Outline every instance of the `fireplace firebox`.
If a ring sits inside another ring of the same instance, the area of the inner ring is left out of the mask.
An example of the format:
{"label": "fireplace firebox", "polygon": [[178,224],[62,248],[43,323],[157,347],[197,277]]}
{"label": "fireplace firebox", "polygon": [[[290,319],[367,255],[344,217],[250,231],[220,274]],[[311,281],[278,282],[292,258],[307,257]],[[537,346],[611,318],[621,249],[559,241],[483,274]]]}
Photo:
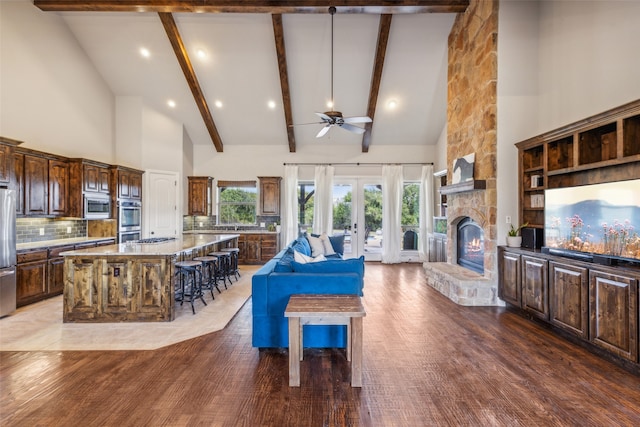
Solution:
{"label": "fireplace firebox", "polygon": [[457,228],[457,263],[466,268],[484,275],[484,232],[481,226],[471,218],[467,217],[458,223]]}

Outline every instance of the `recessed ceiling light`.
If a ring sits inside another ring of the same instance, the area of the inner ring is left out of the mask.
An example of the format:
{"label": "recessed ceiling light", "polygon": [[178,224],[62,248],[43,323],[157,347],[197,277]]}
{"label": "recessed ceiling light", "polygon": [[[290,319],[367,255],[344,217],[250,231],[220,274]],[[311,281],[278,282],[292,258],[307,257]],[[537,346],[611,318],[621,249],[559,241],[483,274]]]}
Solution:
{"label": "recessed ceiling light", "polygon": [[398,104],[398,102],[394,99],[388,101],[387,106],[389,109],[393,109],[397,108]]}
{"label": "recessed ceiling light", "polygon": [[176,104],[174,100],[169,100],[168,99],[167,104],[170,108],[175,108],[176,106]]}
{"label": "recessed ceiling light", "polygon": [[275,109],[276,105],[276,102],[272,100],[268,101],[268,107],[271,109]]}
{"label": "recessed ceiling light", "polygon": [[205,50],[201,48],[196,50],[196,55],[201,59],[205,59],[207,56],[207,54]]}
{"label": "recessed ceiling light", "polygon": [[222,108],[223,106],[223,105],[222,101],[218,100],[217,99],[214,103],[214,105],[218,108]]}
{"label": "recessed ceiling light", "polygon": [[139,51],[139,52],[142,57],[149,58],[150,56],[150,52],[147,48],[143,47],[141,47]]}

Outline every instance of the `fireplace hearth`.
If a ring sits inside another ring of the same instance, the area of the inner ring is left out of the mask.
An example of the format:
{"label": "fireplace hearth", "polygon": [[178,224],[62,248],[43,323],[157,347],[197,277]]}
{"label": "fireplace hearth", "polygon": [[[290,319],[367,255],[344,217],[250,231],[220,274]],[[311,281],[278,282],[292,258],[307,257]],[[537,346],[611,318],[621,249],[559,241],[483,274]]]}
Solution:
{"label": "fireplace hearth", "polygon": [[457,224],[457,263],[461,266],[476,272],[480,274],[484,274],[484,233],[482,227],[471,218],[466,217]]}

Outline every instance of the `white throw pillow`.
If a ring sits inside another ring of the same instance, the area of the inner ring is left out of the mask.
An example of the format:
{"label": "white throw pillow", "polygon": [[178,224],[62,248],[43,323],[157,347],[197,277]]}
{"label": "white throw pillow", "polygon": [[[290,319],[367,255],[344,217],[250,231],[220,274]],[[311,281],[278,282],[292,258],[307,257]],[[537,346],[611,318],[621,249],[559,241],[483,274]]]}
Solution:
{"label": "white throw pillow", "polygon": [[324,247],[324,255],[333,255],[336,253],[335,252],[327,234],[326,233],[322,233],[320,237]]}
{"label": "white throw pillow", "polygon": [[322,241],[319,237],[314,237],[307,233],[306,236],[310,245],[312,253],[311,254],[312,257],[315,257],[319,255],[324,255],[325,253],[325,249],[324,245]]}
{"label": "white throw pillow", "polygon": [[324,255],[320,255],[314,258],[306,255],[294,250],[294,261],[302,264],[326,261],[326,259]]}

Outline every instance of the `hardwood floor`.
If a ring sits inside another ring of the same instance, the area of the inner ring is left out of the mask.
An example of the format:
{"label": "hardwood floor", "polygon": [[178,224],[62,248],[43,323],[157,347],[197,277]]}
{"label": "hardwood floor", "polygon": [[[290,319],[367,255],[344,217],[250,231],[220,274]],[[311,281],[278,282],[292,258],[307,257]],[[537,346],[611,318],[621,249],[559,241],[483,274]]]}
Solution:
{"label": "hardwood floor", "polygon": [[301,388],[289,388],[287,350],[259,350],[251,347],[251,300],[224,330],[153,351],[0,352],[0,425],[5,426],[195,426],[430,426],[434,425],[497,426],[640,426],[640,378],[560,338],[545,329],[502,308],[469,308],[456,305],[426,285],[421,264],[387,266],[371,262],[366,265],[363,376],[363,388],[351,388],[349,367],[342,350],[306,350],[301,367]]}

